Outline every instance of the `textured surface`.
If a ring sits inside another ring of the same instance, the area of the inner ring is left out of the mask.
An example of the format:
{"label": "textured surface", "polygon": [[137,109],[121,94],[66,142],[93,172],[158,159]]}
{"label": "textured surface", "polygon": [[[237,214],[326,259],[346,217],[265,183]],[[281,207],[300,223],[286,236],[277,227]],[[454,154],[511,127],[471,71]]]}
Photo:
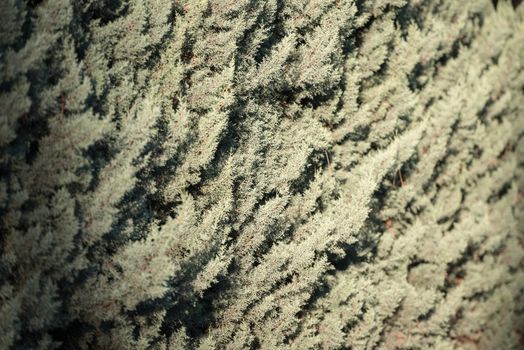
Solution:
{"label": "textured surface", "polygon": [[0,348],[203,349],[520,349],[524,343],[524,211],[524,6],[513,7],[510,2],[434,0],[277,0],[34,1],[0,0],[0,250]]}

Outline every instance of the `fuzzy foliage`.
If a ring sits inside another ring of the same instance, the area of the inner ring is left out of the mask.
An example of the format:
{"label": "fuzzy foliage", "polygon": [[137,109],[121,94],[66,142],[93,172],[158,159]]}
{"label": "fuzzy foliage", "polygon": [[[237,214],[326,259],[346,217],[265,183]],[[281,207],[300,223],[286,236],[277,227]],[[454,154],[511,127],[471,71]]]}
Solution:
{"label": "fuzzy foliage", "polygon": [[518,349],[524,342],[524,196],[524,7],[508,1],[398,0],[268,0],[34,1],[4,0],[0,2],[0,328],[0,349]]}

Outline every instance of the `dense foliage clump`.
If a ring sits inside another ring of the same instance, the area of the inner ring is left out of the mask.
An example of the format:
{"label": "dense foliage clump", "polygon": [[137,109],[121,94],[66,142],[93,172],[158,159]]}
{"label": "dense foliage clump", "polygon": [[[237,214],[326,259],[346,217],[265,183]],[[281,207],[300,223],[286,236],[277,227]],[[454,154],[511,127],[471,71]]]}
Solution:
{"label": "dense foliage clump", "polygon": [[1,0],[0,33],[0,349],[518,349],[524,342],[524,71],[524,8],[508,1],[398,0],[162,0],[140,1]]}

